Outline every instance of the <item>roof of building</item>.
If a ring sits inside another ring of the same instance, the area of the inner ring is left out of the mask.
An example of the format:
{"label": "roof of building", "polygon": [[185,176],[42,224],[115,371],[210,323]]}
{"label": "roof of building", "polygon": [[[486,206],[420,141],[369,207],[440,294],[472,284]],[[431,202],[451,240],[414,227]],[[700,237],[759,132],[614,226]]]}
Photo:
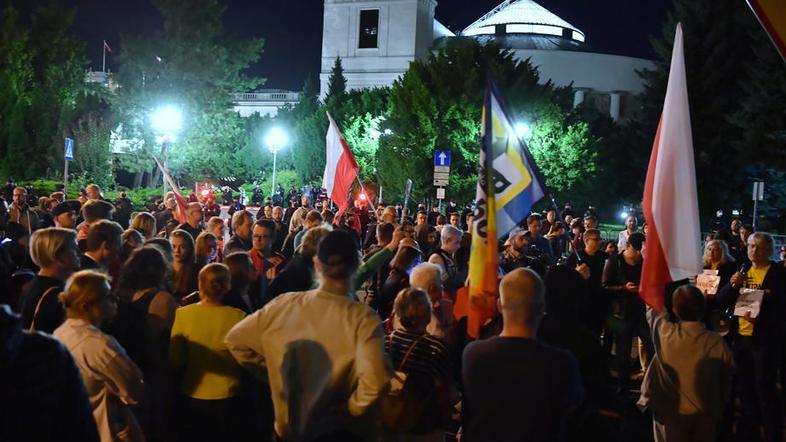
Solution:
{"label": "roof of building", "polygon": [[519,35],[523,34],[551,36],[581,43],[585,41],[585,35],[581,30],[549,11],[532,0],[506,0],[463,30],[460,35],[469,36]]}

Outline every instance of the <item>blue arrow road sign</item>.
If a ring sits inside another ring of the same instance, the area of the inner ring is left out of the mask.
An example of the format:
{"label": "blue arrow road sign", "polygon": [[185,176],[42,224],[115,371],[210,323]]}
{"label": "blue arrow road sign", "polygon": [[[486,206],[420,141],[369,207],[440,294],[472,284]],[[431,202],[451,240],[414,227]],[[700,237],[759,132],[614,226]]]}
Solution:
{"label": "blue arrow road sign", "polygon": [[70,161],[74,160],[73,152],[73,148],[74,144],[73,139],[69,138],[65,138],[65,152],[64,159],[68,161]]}
{"label": "blue arrow road sign", "polygon": [[451,166],[451,156],[450,151],[444,150],[436,150],[434,156],[434,166]]}

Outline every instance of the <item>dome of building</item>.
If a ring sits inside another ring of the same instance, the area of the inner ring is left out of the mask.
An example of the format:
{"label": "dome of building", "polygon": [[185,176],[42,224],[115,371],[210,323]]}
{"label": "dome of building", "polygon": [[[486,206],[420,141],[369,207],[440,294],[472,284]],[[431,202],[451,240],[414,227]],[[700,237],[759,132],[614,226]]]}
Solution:
{"label": "dome of building", "polygon": [[[585,35],[582,31],[538,4],[531,0],[507,0],[470,25],[461,32],[461,36],[484,37],[505,37],[512,41],[519,40],[529,42],[533,37],[540,42],[547,41],[561,47],[570,46],[578,46],[585,42]],[[523,40],[521,36],[526,36]]]}

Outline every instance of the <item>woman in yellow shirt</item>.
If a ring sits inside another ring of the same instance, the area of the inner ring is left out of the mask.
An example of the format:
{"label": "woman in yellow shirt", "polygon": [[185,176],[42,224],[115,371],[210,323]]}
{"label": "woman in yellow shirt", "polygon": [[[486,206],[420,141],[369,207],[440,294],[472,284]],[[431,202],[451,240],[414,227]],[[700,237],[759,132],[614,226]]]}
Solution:
{"label": "woman in yellow shirt", "polygon": [[248,408],[243,404],[240,396],[242,371],[225,347],[224,338],[228,331],[246,315],[243,311],[225,305],[220,301],[230,288],[230,271],[224,264],[212,263],[204,267],[199,274],[199,302],[177,309],[172,329],[169,352],[170,364],[176,376],[181,403],[178,407],[178,439],[191,441],[210,440],[241,440],[248,431],[244,431],[245,415]]}

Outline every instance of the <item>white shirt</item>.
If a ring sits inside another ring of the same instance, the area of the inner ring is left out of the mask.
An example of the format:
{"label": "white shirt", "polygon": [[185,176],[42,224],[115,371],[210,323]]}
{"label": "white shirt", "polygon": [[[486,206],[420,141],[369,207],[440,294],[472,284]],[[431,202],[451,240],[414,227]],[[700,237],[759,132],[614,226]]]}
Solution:
{"label": "white shirt", "polygon": [[704,324],[698,321],[671,322],[665,312],[656,316],[651,308],[647,308],[647,318],[651,328],[656,354],[645,375],[639,404],[651,408],[657,415],[703,415],[720,419],[731,388],[731,379],[733,371],[733,359],[732,352],[718,333],[706,330]]}
{"label": "white shirt", "polygon": [[275,415],[275,431],[280,437],[290,440],[306,440],[339,428],[349,428],[359,431],[370,423],[369,419],[359,419],[386,389],[393,370],[384,353],[384,334],[379,319],[368,306],[352,300],[347,296],[338,295],[318,290],[281,294],[260,310],[242,320],[227,334],[225,341],[228,349],[240,364],[249,367],[266,369],[271,389]]}
{"label": "white shirt", "polygon": [[138,403],[141,399],[144,388],[141,371],[130,359],[124,350],[113,337],[102,332],[97,328],[82,319],[67,319],[53,334],[67,347],[79,368],[93,409],[93,413],[102,442],[129,441],[144,441],[144,436],[132,412],[128,406]]}

